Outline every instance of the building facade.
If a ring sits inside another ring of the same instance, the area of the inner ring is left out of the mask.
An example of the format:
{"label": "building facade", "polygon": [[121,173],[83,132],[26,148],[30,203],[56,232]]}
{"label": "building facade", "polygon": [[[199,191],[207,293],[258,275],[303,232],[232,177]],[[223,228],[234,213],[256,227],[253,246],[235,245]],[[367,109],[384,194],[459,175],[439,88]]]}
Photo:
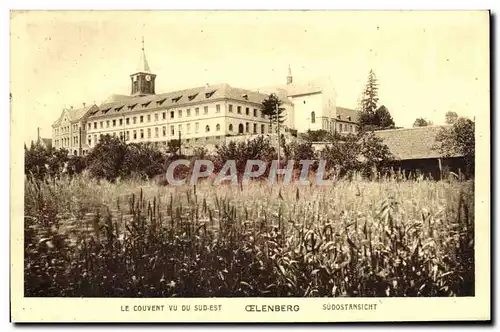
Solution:
{"label": "building facade", "polygon": [[67,149],[71,155],[79,156],[87,153],[89,148],[87,144],[85,144],[86,130],[85,132],[87,118],[89,114],[98,110],[98,106],[94,105],[87,106],[84,104],[82,108],[76,109],[72,107],[63,110],[59,118],[52,124],[52,143],[55,149]]}
{"label": "building facade", "polygon": [[333,86],[300,85],[294,84],[290,68],[286,85],[264,89],[251,90],[232,87],[227,84],[209,85],[165,93],[156,94],[155,86],[157,75],[151,71],[143,46],[139,67],[130,76],[130,95],[113,94],[99,106],[94,105],[76,110],[66,108],[53,126],[53,139],[55,147],[68,149],[72,155],[83,155],[92,148],[106,135],[117,137],[129,143],[152,142],[166,145],[169,140],[181,140],[183,148],[193,148],[199,145],[216,145],[225,141],[227,137],[239,135],[256,135],[276,133],[277,128],[270,126],[268,118],[261,111],[262,101],[272,93],[276,93],[283,103],[284,115],[283,131],[296,128],[298,132],[321,129],[355,132],[355,111],[337,107],[335,102],[336,98]]}

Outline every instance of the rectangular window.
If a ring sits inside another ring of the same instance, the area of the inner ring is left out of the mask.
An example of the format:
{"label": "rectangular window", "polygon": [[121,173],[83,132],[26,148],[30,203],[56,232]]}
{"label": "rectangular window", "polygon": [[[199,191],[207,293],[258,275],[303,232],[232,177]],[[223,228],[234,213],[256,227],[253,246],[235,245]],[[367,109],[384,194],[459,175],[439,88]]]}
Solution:
{"label": "rectangular window", "polygon": [[149,113],[147,116],[147,121],[148,123],[151,122],[151,116]]}
{"label": "rectangular window", "polygon": [[233,112],[233,105],[231,104],[229,104],[228,112],[229,110],[229,112]]}
{"label": "rectangular window", "polygon": [[178,131],[181,132],[182,132],[182,126],[180,123],[178,126]]}
{"label": "rectangular window", "polygon": [[136,124],[137,122],[137,117],[134,116],[133,119],[133,124]]}
{"label": "rectangular window", "polygon": [[100,121],[100,127],[102,130],[103,126],[103,121]]}
{"label": "rectangular window", "polygon": [[[91,127],[91,123],[88,123],[88,128],[90,131]],[[63,133],[65,130],[65,128],[63,128]]]}
{"label": "rectangular window", "polygon": [[249,116],[250,115],[250,111],[249,107],[246,107],[246,115]]}
{"label": "rectangular window", "polygon": [[186,111],[186,116],[189,117],[191,116],[191,111],[192,110],[188,109]]}
{"label": "rectangular window", "polygon": [[109,128],[110,126],[110,122],[108,119],[106,122],[106,127]]}
{"label": "rectangular window", "polygon": [[143,139],[144,137],[144,131],[142,128],[140,131],[140,139]]}
{"label": "rectangular window", "polygon": [[151,128],[148,128],[147,131],[147,138],[151,138]]}
{"label": "rectangular window", "polygon": [[208,114],[208,106],[204,106],[204,113],[205,115]]}
{"label": "rectangular window", "polygon": [[116,125],[116,120],[112,120],[113,127],[117,126]]}
{"label": "rectangular window", "polygon": [[257,125],[255,122],[253,125],[253,133],[256,134],[257,134]]}
{"label": "rectangular window", "polygon": [[162,133],[165,138],[166,135],[166,126],[163,126],[162,129]]}
{"label": "rectangular window", "polygon": [[129,125],[129,118],[126,118],[126,125]]}
{"label": "rectangular window", "polygon": [[158,113],[155,113],[155,121],[158,121]]}
{"label": "rectangular window", "polygon": [[182,117],[182,110],[178,110],[178,116],[181,117]]}
{"label": "rectangular window", "polygon": [[97,136],[95,133],[94,137],[94,141],[96,145],[97,143]]}
{"label": "rectangular window", "polygon": [[144,118],[141,114],[140,119],[140,123],[143,123],[144,122]]}
{"label": "rectangular window", "polygon": [[195,133],[198,133],[199,131],[199,124],[197,121],[195,124]]}
{"label": "rectangular window", "polygon": [[174,111],[171,111],[170,114],[171,119],[175,118],[174,117]]}
{"label": "rectangular window", "polygon": [[133,132],[133,139],[136,140],[137,138],[137,132],[135,129]]}
{"label": "rectangular window", "polygon": [[130,131],[127,131],[126,134],[126,139],[127,141],[130,140]]}
{"label": "rectangular window", "polygon": [[250,131],[249,123],[247,122],[245,127],[245,131],[248,132]]}
{"label": "rectangular window", "polygon": [[237,113],[240,114],[241,114],[241,106],[237,106]]}
{"label": "rectangular window", "polygon": [[157,126],[155,129],[155,137],[159,137],[159,129]]}
{"label": "rectangular window", "polygon": [[187,133],[189,134],[190,133],[191,125],[189,122],[186,126],[187,126]]}
{"label": "rectangular window", "polygon": [[253,116],[256,117],[258,116],[258,113],[257,109],[254,109],[253,112]]}
{"label": "rectangular window", "polygon": [[220,113],[220,106],[218,103],[216,106],[216,113]]}
{"label": "rectangular window", "polygon": [[171,125],[170,128],[170,132],[171,136],[175,135],[175,130],[173,125]]}
{"label": "rectangular window", "polygon": [[123,119],[119,119],[119,124],[120,126],[123,125]]}
{"label": "rectangular window", "polygon": [[265,134],[265,126],[263,123],[261,126],[261,134]]}
{"label": "rectangular window", "polygon": [[196,107],[195,110],[195,115],[198,116],[199,114],[199,107]]}
{"label": "rectangular window", "polygon": [[165,121],[166,117],[166,112],[163,112],[162,115],[162,116]]}

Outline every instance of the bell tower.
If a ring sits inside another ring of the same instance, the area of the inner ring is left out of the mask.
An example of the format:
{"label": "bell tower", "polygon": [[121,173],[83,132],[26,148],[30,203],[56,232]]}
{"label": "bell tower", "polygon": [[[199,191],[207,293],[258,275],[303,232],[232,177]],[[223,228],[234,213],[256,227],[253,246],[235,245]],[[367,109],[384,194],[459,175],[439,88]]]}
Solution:
{"label": "bell tower", "polygon": [[141,56],[138,69],[134,73],[130,75],[131,79],[131,95],[134,96],[155,95],[155,81],[156,75],[151,72],[148,62],[146,58],[144,47],[144,37],[142,37],[142,47]]}
{"label": "bell tower", "polygon": [[290,65],[289,65],[288,69],[287,84],[288,86],[288,84],[292,84],[293,82],[293,78]]}

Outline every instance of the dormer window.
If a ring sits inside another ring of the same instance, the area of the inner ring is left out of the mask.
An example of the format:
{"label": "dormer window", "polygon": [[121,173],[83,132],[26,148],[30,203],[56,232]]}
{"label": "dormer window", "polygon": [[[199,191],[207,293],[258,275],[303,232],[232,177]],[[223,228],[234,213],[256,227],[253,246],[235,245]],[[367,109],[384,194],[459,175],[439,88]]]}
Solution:
{"label": "dormer window", "polygon": [[132,109],[137,105],[137,103],[135,104],[129,105],[128,108],[129,109],[131,110]]}
{"label": "dormer window", "polygon": [[151,102],[145,102],[147,103],[143,103],[142,106],[143,108],[144,106],[144,108],[148,106]]}
{"label": "dormer window", "polygon": [[216,90],[213,91],[205,93],[205,96],[207,99],[212,97],[213,95],[216,91]]}
{"label": "dormer window", "polygon": [[243,94],[242,97],[243,99],[248,100],[248,94]]}
{"label": "dormer window", "polygon": [[122,106],[117,107],[116,106],[115,111],[118,112],[123,108],[123,104]]}
{"label": "dormer window", "polygon": [[112,108],[106,108],[108,109],[104,109],[103,108],[102,113],[105,114]]}
{"label": "dormer window", "polygon": [[349,121],[351,121],[351,116],[348,116],[347,119]]}
{"label": "dormer window", "polygon": [[188,95],[188,100],[191,101],[196,98],[196,96],[199,94],[197,93],[189,96]]}
{"label": "dormer window", "polygon": [[339,119],[340,121],[341,117],[340,115],[339,115],[337,115],[337,119]]}
{"label": "dormer window", "polygon": [[158,105],[160,105],[165,102],[166,98],[159,100],[155,103]]}
{"label": "dormer window", "polygon": [[172,98],[172,102],[175,103],[177,103],[182,97],[182,95],[175,98]]}

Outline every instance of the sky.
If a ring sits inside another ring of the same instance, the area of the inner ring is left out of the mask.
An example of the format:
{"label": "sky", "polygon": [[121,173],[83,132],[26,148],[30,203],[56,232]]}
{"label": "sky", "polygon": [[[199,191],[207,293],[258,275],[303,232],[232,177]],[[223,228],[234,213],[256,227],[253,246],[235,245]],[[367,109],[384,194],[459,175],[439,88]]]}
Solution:
{"label": "sky", "polygon": [[210,12],[182,11],[40,11],[36,12],[12,12],[11,17],[11,113],[17,121],[22,121],[25,141],[36,138],[38,126],[42,137],[51,137],[51,124],[58,118],[65,107],[81,107],[83,102],[99,104],[113,93],[130,94],[130,75],[137,68],[140,57],[142,35],[145,40],[145,50],[151,70],[156,74],[156,92],[160,93],[210,84],[225,83],[242,88],[253,88],[285,83],[289,64],[292,70],[294,82],[298,84],[327,77],[334,83],[337,95],[337,106],[355,108],[371,68],[375,72],[379,85],[379,104],[388,108],[398,126],[411,127],[417,117],[424,117],[436,124],[443,124],[446,111],[451,111],[472,118],[487,114],[490,108],[489,91],[489,13],[484,11],[425,11],[278,11],[214,11]]}

